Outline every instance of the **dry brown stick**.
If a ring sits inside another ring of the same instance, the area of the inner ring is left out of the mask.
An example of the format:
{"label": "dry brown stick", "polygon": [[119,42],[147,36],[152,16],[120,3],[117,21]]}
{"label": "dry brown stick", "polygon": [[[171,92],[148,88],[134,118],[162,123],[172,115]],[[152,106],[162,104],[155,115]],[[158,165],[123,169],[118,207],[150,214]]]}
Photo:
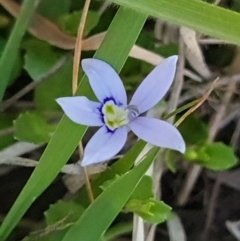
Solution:
{"label": "dry brown stick", "polygon": [[[183,85],[184,81],[184,71],[185,61],[184,48],[184,44],[182,39],[180,36],[179,43],[179,56],[177,66],[176,74],[175,78],[171,92],[170,97],[168,104],[167,113],[170,113],[177,109],[179,99]],[[154,187],[155,193],[158,198],[161,198],[160,188],[160,182],[163,172],[164,168],[164,164],[162,160],[159,160],[154,163],[154,177],[153,175],[154,183]],[[148,230],[149,230],[146,241],[153,241],[155,237],[156,225],[152,225]],[[163,152],[159,155],[161,155],[161,159],[165,158],[165,152]],[[174,117],[173,117],[169,120],[170,124],[174,122]]]}
{"label": "dry brown stick", "polygon": [[[78,84],[79,68],[81,55],[83,39],[83,33],[86,21],[87,15],[91,0],[86,0],[84,5],[81,20],[79,26],[78,31],[75,48],[74,53],[73,73],[72,84],[72,88],[73,96],[77,90]],[[90,200],[92,203],[94,200],[94,198],[92,190],[91,185],[88,174],[88,171],[86,167],[83,167],[86,179],[86,185]],[[83,156],[83,151],[82,144],[80,141],[79,146],[79,152],[80,158],[82,154]]]}
{"label": "dry brown stick", "polygon": [[[213,119],[211,123],[210,134],[209,141],[213,141],[215,137],[221,126],[221,121],[223,118],[229,105],[232,98],[232,96],[236,87],[236,81],[233,81],[229,83],[228,87],[223,99],[223,103],[220,108],[219,110]],[[219,174],[214,185],[213,189],[212,194],[210,197],[209,204],[207,208],[207,215],[205,229],[205,236],[206,238],[211,227],[212,221],[213,223],[214,218],[216,203],[218,195],[220,189],[221,179],[221,174]]]}
{"label": "dry brown stick", "polygon": [[[183,85],[184,81],[184,75],[185,57],[184,53],[185,49],[185,46],[183,41],[181,37],[180,36],[179,45],[179,57],[178,61],[176,74],[175,79],[171,92],[170,98],[168,104],[167,113],[170,113],[176,110]],[[168,120],[171,123],[175,122],[174,121],[174,117],[173,117]]]}
{"label": "dry brown stick", "polygon": [[224,40],[216,39],[208,38],[204,38],[206,39],[200,39],[198,40],[199,44],[208,44],[206,45],[214,44],[212,45],[217,44],[222,44],[226,45],[227,44],[231,44],[231,45],[233,44]]}
{"label": "dry brown stick", "polygon": [[[186,202],[197,180],[202,170],[202,167],[198,165],[192,165],[187,174],[186,181],[184,184],[182,190],[181,188],[178,198],[178,202],[177,200],[178,205],[184,205]],[[202,105],[204,101],[206,101],[209,96],[214,88],[215,85],[218,80],[218,77],[212,84],[207,92],[203,97],[199,99],[199,103],[186,112],[175,124],[175,126],[177,126],[190,114],[194,111],[200,106]]]}
{"label": "dry brown stick", "polygon": [[207,213],[206,222],[204,230],[204,235],[205,239],[207,239],[211,226],[212,223],[214,219],[215,214],[214,216],[215,211],[216,203],[220,190],[221,185],[222,173],[218,173],[217,176],[217,177],[212,190],[212,194],[210,196],[209,204],[207,209]]}
{"label": "dry brown stick", "polygon": [[235,129],[230,142],[233,147],[233,148],[237,148],[238,143],[240,138],[240,116],[238,115],[239,120],[238,121]]}
{"label": "dry brown stick", "polygon": [[79,25],[77,37],[75,46],[74,55],[73,71],[73,75],[72,90],[74,94],[77,90],[78,84],[79,68],[81,55],[83,38],[83,34],[84,28],[86,21],[87,15],[91,0],[86,0],[84,6],[82,13],[81,20]]}
{"label": "dry brown stick", "polygon": [[213,141],[213,140],[215,137],[221,126],[221,121],[224,117],[227,109],[232,97],[233,92],[234,93],[236,86],[236,82],[237,81],[233,80],[228,84],[228,86],[227,90],[223,98],[223,103],[220,107],[218,111],[210,123],[210,130],[209,141]]}

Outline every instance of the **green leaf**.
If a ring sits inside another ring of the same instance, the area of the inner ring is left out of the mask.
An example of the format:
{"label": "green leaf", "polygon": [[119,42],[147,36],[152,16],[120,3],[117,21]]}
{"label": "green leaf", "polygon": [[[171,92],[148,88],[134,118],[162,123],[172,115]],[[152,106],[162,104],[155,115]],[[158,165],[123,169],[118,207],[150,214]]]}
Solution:
{"label": "green leaf", "polygon": [[203,122],[200,118],[193,115],[190,115],[182,122],[178,128],[181,133],[183,137],[183,138],[188,145],[198,145],[203,143],[207,141],[208,140],[209,132],[207,125]]}
{"label": "green leaf", "polygon": [[110,228],[109,229],[104,236],[104,241],[114,241],[119,239],[116,239],[120,236],[125,235],[132,232],[133,226],[132,222],[126,223],[128,222],[123,222],[125,223],[119,223]]}
{"label": "green leaf", "polygon": [[[143,176],[143,177],[132,194],[130,198],[131,199],[140,199],[144,200],[146,199],[154,196],[152,189],[153,187],[152,178],[149,176]],[[121,176],[117,175],[112,179],[108,180],[101,185],[100,188],[103,190],[105,190],[111,186],[116,180],[120,178],[120,177]]]}
{"label": "green leaf", "polygon": [[59,61],[63,59],[66,54],[64,52],[57,49],[45,42],[37,40],[34,39],[27,42],[25,44],[26,53],[24,57],[25,62],[24,67],[33,80],[39,80],[47,74]]}
{"label": "green leaf", "polygon": [[167,165],[167,166],[171,172],[176,173],[177,171],[177,161],[180,154],[178,152],[171,150],[167,150],[166,155],[165,161]]}
{"label": "green leaf", "polygon": [[65,201],[61,200],[56,203],[57,204],[52,204],[48,210],[44,213],[45,217],[46,217],[47,227],[36,232],[31,233],[29,236],[24,239],[24,241],[32,241],[36,240],[43,241],[57,241],[61,240],[66,233],[69,228],[77,221],[84,211],[84,208],[80,205],[72,201]]}
{"label": "green leaf", "polygon": [[133,212],[140,216],[141,217],[146,221],[157,224],[165,221],[168,217],[171,211],[171,207],[166,204],[162,201],[159,201],[152,198],[150,198],[145,200],[137,199],[131,199],[127,204],[125,208],[127,212]]}
{"label": "green leaf", "polygon": [[144,199],[152,198],[154,196],[153,191],[153,181],[151,177],[146,175],[147,176],[144,176],[132,194],[130,198],[131,201],[131,199],[135,199],[146,200]]}
{"label": "green leaf", "polygon": [[197,0],[181,0],[181,4],[178,0],[163,0],[159,1],[155,0],[130,0],[110,0],[113,2],[129,8],[140,13],[146,14],[150,15],[154,17],[163,19],[179,25],[183,25],[205,34],[229,41],[236,44],[240,44],[240,25],[238,24],[240,21],[240,14],[229,10],[218,7],[218,6],[201,1]]}
{"label": "green leaf", "polygon": [[77,221],[84,211],[84,208],[80,205],[75,202],[71,201],[65,201],[61,200],[56,203],[57,204],[52,204],[50,207],[44,214],[46,218],[47,225],[52,225],[62,220],[67,217],[69,218],[67,218],[69,222],[73,222]]}
{"label": "green leaf", "polygon": [[55,100],[60,97],[67,96],[71,96],[71,82],[72,70],[73,62],[71,58],[70,60],[61,67],[58,71],[47,78],[39,85],[34,94],[34,101],[36,105],[37,108],[41,110],[60,110],[59,106]]}
{"label": "green leaf", "polygon": [[71,1],[72,0],[61,0],[61,2],[59,5],[59,0],[41,0],[37,10],[40,14],[52,20],[56,20],[64,14],[68,13],[70,11]]}
{"label": "green leaf", "polygon": [[[88,207],[84,213],[76,223],[67,233],[64,237],[62,241],[75,241],[79,240],[90,241],[95,241],[100,239],[117,215],[122,209],[144,174],[147,170],[157,155],[158,149],[154,148],[155,149],[151,150],[141,163],[133,169],[119,178],[107,189]],[[91,231],[93,227],[94,223],[94,232]]]}
{"label": "green leaf", "polygon": [[[0,132],[5,130],[11,127],[12,127],[13,116],[12,116],[5,114],[1,114],[0,117]],[[5,135],[1,135],[0,138],[0,150],[6,147],[15,142],[14,138],[13,137],[13,133],[9,132],[11,133],[9,133]]]}
{"label": "green leaf", "polygon": [[157,48],[155,51],[156,52],[165,57],[168,57],[173,55],[177,55],[179,51],[179,47],[178,44],[172,43],[171,44],[163,45]]}
{"label": "green leaf", "polygon": [[[81,19],[82,13],[82,11],[78,11],[62,16],[59,20],[59,24],[62,29],[69,34],[77,36],[78,28]],[[89,10],[87,16],[86,23],[84,27],[84,36],[88,35],[91,30],[98,24],[100,17],[100,16],[97,12]]]}
{"label": "green leaf", "polygon": [[188,160],[193,161],[207,168],[220,171],[221,170],[225,170],[230,168],[236,165],[238,161],[238,160],[235,155],[234,152],[233,148],[222,143],[211,143],[203,146],[197,149],[189,149],[185,154],[185,156]]}
{"label": "green leaf", "polygon": [[151,177],[149,176],[144,176],[134,191],[127,203],[124,210],[128,212],[133,212],[140,216],[146,221],[153,223],[160,223],[166,220],[169,213],[171,211],[171,207],[170,207],[163,202],[154,199],[153,186],[153,181]]}
{"label": "green leaf", "polygon": [[55,126],[47,123],[46,119],[45,119],[39,114],[32,112],[26,112],[28,113],[20,114],[19,117],[14,121],[15,137],[17,140],[29,142],[37,144],[42,144],[47,143],[50,139],[55,129]]}
{"label": "green leaf", "polygon": [[[27,183],[16,201],[14,205],[5,218],[0,228],[0,240],[5,240],[9,234],[16,225],[27,210],[36,199],[52,182],[60,171],[62,167],[67,161],[73,152],[86,131],[87,127],[75,124],[65,116],[64,116],[51,139],[40,160],[39,164],[35,169]],[[98,50],[95,56],[97,58],[107,62],[113,66],[117,72],[119,72],[127,58],[129,53],[141,30],[146,19],[146,16],[125,8],[120,8],[110,27],[106,36],[101,46]],[[92,93],[86,77],[84,77],[79,86],[77,93],[79,95],[85,94],[89,99],[95,97]]]}
{"label": "green leaf", "polygon": [[37,6],[36,2],[38,2],[35,0],[25,0],[22,5],[22,11],[21,11],[19,16],[18,17],[15,25],[8,40],[7,44],[3,52],[2,56],[0,60],[0,71],[1,75],[0,84],[0,101],[2,100],[5,90],[11,78],[11,76],[19,51],[21,41],[24,34],[27,29],[27,27],[34,12],[36,6]]}

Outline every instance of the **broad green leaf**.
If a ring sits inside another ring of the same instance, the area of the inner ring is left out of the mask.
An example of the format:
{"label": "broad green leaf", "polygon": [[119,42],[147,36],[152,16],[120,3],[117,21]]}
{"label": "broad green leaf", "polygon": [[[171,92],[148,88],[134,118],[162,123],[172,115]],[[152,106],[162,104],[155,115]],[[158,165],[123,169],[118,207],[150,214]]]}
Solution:
{"label": "broad green leaf", "polygon": [[[6,217],[0,228],[0,240],[5,240],[27,210],[36,199],[51,183],[60,171],[62,167],[68,160],[86,131],[87,127],[74,124],[65,116],[64,116],[51,139],[40,160],[40,164],[35,169],[27,183],[10,211]],[[139,34],[146,19],[146,16],[125,8],[120,8],[110,27],[106,36],[101,46],[95,55],[95,57],[103,60],[109,63],[119,72],[127,58],[128,55]],[[84,77],[79,86],[77,93],[79,95],[85,94],[86,96],[91,98],[94,97],[92,93],[86,77]]]}
{"label": "broad green leaf", "polygon": [[230,168],[236,165],[238,161],[237,157],[235,156],[233,148],[222,143],[211,143],[203,146],[197,149],[188,149],[185,155],[188,160],[193,161],[201,165],[210,169],[217,170],[225,170]]}
{"label": "broad green leaf", "polygon": [[[59,20],[59,24],[62,29],[66,32],[72,35],[74,35],[76,36],[78,31],[78,27],[81,19],[82,13],[82,11],[77,11],[70,14],[62,16]],[[88,35],[91,30],[97,25],[100,18],[100,15],[96,12],[89,10],[87,16],[86,23],[84,27],[84,36]]]}
{"label": "broad green leaf", "polygon": [[[151,150],[141,163],[133,169],[119,178],[107,189],[88,207],[84,213],[72,228],[71,227],[64,237],[63,241],[75,241],[79,240],[90,241],[94,241],[99,240],[106,231],[117,215],[122,209],[125,204],[140,181],[145,172],[146,172],[157,155],[158,149],[154,148],[155,149]],[[91,231],[93,227],[94,223],[94,232]]]}
{"label": "broad green leaf", "polygon": [[134,0],[112,0],[110,1],[129,8],[141,13],[151,15],[151,16],[163,19],[179,25],[183,25],[205,34],[229,41],[236,44],[240,44],[240,14],[229,10],[218,7],[218,6],[201,1],[197,0],[181,0],[181,2],[178,0]]}
{"label": "broad green leaf", "polygon": [[151,177],[149,176],[144,176],[141,181],[136,188],[129,199],[124,209],[125,211],[129,212],[133,212],[140,216],[146,221],[153,223],[159,223],[165,221],[168,215],[171,210],[171,207],[170,207],[163,202],[158,200],[154,199],[153,186],[153,181]]}
{"label": "broad green leaf", "polygon": [[17,58],[20,45],[23,36],[25,32],[33,14],[38,1],[36,0],[24,0],[22,6],[22,10],[11,33],[0,60],[0,71],[1,75],[0,82],[0,101],[2,100],[5,90],[10,80],[13,69]]}
{"label": "broad green leaf", "polygon": [[32,241],[36,240],[43,241],[57,241],[61,240],[66,233],[69,228],[77,221],[84,211],[84,208],[75,202],[71,201],[65,201],[61,200],[56,203],[51,205],[50,207],[44,214],[46,218],[47,227],[45,228],[32,233],[23,240],[26,241]]}
{"label": "broad green leaf", "polygon": [[52,225],[64,219],[65,218],[67,218],[69,222],[73,222],[77,221],[84,211],[84,208],[80,205],[75,202],[71,201],[65,201],[61,200],[56,203],[51,205],[50,207],[44,214],[46,218],[47,225]]}
{"label": "broad green leaf", "polygon": [[60,97],[67,96],[71,96],[71,82],[72,70],[73,62],[71,58],[67,63],[66,63],[55,73],[50,76],[41,83],[37,88],[34,94],[34,101],[38,109],[47,111],[48,110],[60,110],[60,108],[55,99]]}
{"label": "broad green leaf", "polygon": [[52,20],[56,20],[63,15],[69,12],[70,11],[71,1],[72,0],[61,0],[61,3],[59,3],[59,0],[41,0],[41,1],[38,7],[37,11],[44,16]]}
{"label": "broad green leaf", "polygon": [[166,204],[162,201],[159,201],[152,198],[150,198],[145,200],[137,199],[131,199],[127,204],[125,207],[125,211],[131,212],[135,213],[141,217],[146,221],[157,224],[165,221],[168,217],[171,211],[171,207]]}
{"label": "broad green leaf", "polygon": [[199,118],[193,115],[190,115],[180,124],[178,128],[181,133],[183,137],[183,138],[187,144],[188,145],[198,145],[203,143],[207,141],[208,140],[209,132],[207,125]]}
{"label": "broad green leaf", "polygon": [[39,80],[43,77],[46,76],[47,73],[52,70],[55,65],[62,59],[63,59],[66,54],[62,51],[59,50],[45,42],[38,40],[34,39],[25,43],[24,47],[26,51],[24,58],[25,64],[24,62],[24,67],[33,80]]}
{"label": "broad green leaf", "polygon": [[17,140],[29,142],[37,144],[44,144],[48,142],[50,140],[51,136],[55,130],[56,126],[54,125],[49,124],[45,118],[39,114],[35,112],[25,112],[27,113],[20,114],[18,118],[14,121],[14,135]]}
{"label": "broad green leaf", "polygon": [[68,216],[63,219],[59,221],[54,224],[50,225],[45,228],[31,233],[26,237],[22,240],[25,241],[37,241],[35,240],[42,241],[58,241],[62,240],[63,237],[67,231],[74,223],[69,221],[69,216]]}

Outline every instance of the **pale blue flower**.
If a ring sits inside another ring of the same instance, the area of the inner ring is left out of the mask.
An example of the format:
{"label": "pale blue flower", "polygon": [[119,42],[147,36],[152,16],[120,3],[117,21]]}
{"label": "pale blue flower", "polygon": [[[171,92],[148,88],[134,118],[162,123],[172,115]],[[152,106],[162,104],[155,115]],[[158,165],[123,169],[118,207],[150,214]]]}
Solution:
{"label": "pale blue flower", "polygon": [[156,67],[145,79],[138,88],[132,98],[129,104],[127,104],[127,96],[122,82],[118,75],[112,67],[103,61],[96,59],[86,59],[82,60],[82,67],[89,79],[90,84],[99,102],[92,101],[83,96],[71,97],[65,97],[57,99],[57,101],[64,111],[67,116],[73,121],[79,124],[90,126],[102,126],[91,139],[86,146],[84,156],[82,162],[82,166],[89,165],[105,161],[117,154],[123,147],[127,139],[127,134],[131,129],[140,139],[157,146],[173,149],[181,152],[185,152],[185,143],[179,131],[172,125],[167,122],[157,119],[140,116],[145,112],[157,104],[164,96],[170,87],[173,81],[176,69],[177,56],[172,56]]}

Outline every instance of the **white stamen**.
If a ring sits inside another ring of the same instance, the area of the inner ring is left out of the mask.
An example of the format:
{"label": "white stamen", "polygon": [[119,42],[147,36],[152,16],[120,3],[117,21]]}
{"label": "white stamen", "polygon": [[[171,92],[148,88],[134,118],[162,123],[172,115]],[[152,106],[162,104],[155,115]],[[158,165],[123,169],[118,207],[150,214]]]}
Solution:
{"label": "white stamen", "polygon": [[125,126],[139,115],[139,111],[137,107],[133,105],[130,105],[125,108],[125,109],[117,105],[111,100],[109,101],[107,101],[102,108],[102,112],[104,116],[104,121],[106,126],[111,130],[113,130],[117,128]]}

